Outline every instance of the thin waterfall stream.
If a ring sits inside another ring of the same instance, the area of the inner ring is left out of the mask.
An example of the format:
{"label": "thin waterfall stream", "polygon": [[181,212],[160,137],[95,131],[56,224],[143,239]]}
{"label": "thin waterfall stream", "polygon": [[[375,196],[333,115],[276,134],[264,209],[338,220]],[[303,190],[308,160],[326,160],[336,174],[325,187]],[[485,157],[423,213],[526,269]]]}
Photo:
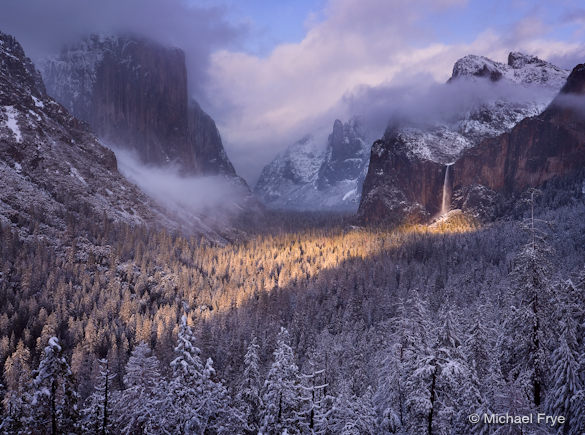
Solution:
{"label": "thin waterfall stream", "polygon": [[451,163],[446,165],[444,181],[443,186],[442,196],[441,215],[446,214],[450,209],[451,196],[450,193],[450,183],[449,176]]}

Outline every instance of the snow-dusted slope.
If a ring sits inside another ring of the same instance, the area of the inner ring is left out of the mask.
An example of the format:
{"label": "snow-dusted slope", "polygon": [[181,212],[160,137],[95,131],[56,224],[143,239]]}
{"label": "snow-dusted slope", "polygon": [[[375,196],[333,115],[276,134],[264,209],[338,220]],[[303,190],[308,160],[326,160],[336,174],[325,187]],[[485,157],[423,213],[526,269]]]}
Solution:
{"label": "snow-dusted slope", "polygon": [[365,135],[359,123],[355,118],[346,123],[336,120],[332,132],[329,136],[326,147],[316,142],[312,136],[307,136],[291,146],[264,168],[254,191],[266,205],[272,208],[302,210],[356,210],[359,203],[361,188],[367,169],[369,158],[369,146]]}
{"label": "snow-dusted slope", "polygon": [[187,218],[155,202],[119,173],[115,154],[103,145],[89,130],[86,124],[73,117],[65,108],[48,96],[40,76],[18,42],[12,37],[0,32],[0,224],[14,226],[24,235],[35,232],[46,235],[64,231],[71,224],[83,226],[102,224],[105,216],[112,221],[134,225],[164,226],[169,229],[183,229],[206,235],[210,238],[221,239],[208,218],[191,214]]}
{"label": "snow-dusted slope", "polygon": [[164,221],[163,216],[135,186],[129,183],[117,172],[115,155],[100,144],[84,125],[74,118],[60,105],[47,96],[40,76],[15,39],[0,32],[0,221],[5,224],[21,224],[36,221],[43,227],[61,230],[65,228],[67,216],[85,215],[106,216],[114,220],[131,224],[145,224]]}
{"label": "snow-dusted slope", "polygon": [[556,67],[556,66],[537,57],[517,52],[511,52],[508,57],[508,63],[504,64],[497,62],[483,56],[471,55],[466,56],[456,62],[454,66],[451,80],[461,77],[475,77],[488,78],[493,81],[498,81],[502,79],[518,84],[527,85],[533,84],[544,87],[549,87],[556,90],[560,89],[564,83],[568,75],[569,71]]}

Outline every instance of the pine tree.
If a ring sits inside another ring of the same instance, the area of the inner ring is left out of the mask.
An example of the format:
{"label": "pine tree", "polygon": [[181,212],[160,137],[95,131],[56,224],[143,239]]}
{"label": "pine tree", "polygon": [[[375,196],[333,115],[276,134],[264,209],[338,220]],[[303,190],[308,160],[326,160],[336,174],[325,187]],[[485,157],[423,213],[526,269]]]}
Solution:
{"label": "pine tree", "polygon": [[83,411],[85,418],[85,428],[86,432],[91,432],[97,434],[105,435],[111,432],[112,424],[111,420],[112,410],[114,407],[112,389],[112,381],[115,376],[109,366],[109,362],[106,358],[98,360],[99,368],[99,373],[96,381],[95,390],[87,399],[88,404]]}
{"label": "pine tree", "polygon": [[187,324],[186,316],[182,316],[178,337],[178,341],[175,351],[176,357],[171,363],[173,374],[169,387],[169,394],[172,405],[172,411],[169,416],[170,424],[175,433],[202,433],[208,431],[218,433],[229,432],[238,421],[239,415],[230,407],[227,392],[222,383],[214,381],[215,375],[212,359],[208,359],[204,366],[201,360],[199,348],[195,344],[195,340],[191,329]]}
{"label": "pine tree", "polygon": [[543,391],[546,380],[547,346],[553,330],[553,311],[552,302],[554,298],[549,280],[552,270],[549,258],[551,253],[543,238],[533,234],[530,242],[524,246],[516,260],[513,275],[514,284],[513,291],[513,304],[506,320],[506,332],[503,337],[502,350],[507,374],[514,380],[522,380],[527,393],[531,397],[533,406],[539,408],[542,403]]}
{"label": "pine tree", "polygon": [[416,291],[413,295],[405,304],[401,318],[400,330],[403,337],[400,350],[404,375],[403,387],[405,415],[402,419],[408,431],[415,433],[428,433],[432,427],[435,410],[437,366],[433,351],[436,339],[430,334],[433,330],[427,305],[420,297]]}
{"label": "pine tree", "polygon": [[533,190],[531,194],[532,216],[524,225],[530,239],[515,259],[513,272],[512,305],[506,321],[506,331],[501,346],[505,368],[504,373],[516,383],[521,380],[527,393],[531,398],[533,407],[538,408],[542,405],[543,392],[546,381],[547,347],[554,329],[554,297],[550,280],[552,269],[550,259],[553,253],[545,238],[545,234],[536,227],[541,221],[534,217],[534,195],[539,191]]}
{"label": "pine tree", "polygon": [[451,310],[442,312],[442,322],[437,329],[430,321],[430,313],[425,303],[416,293],[407,305],[407,316],[411,321],[405,324],[405,333],[410,339],[404,346],[404,391],[406,410],[405,424],[408,431],[427,434],[449,432],[460,422],[464,410],[470,409],[475,410],[479,400],[479,392],[473,383],[465,359],[458,325],[454,322]]}
{"label": "pine tree", "polygon": [[160,372],[160,365],[158,360],[146,343],[142,342],[135,347],[126,365],[126,373],[123,380],[127,388],[121,392],[115,410],[115,422],[123,434],[138,433],[161,433],[167,424],[166,417],[169,411],[166,383]]}
{"label": "pine tree", "polygon": [[48,344],[44,350],[44,355],[38,368],[35,372],[31,402],[31,416],[26,426],[34,432],[48,432],[54,434],[61,433],[79,433],[80,421],[77,408],[78,397],[74,387],[73,377],[68,363],[63,355],[63,351],[56,337],[52,337],[48,340]]}
{"label": "pine tree", "polygon": [[328,386],[325,380],[325,368],[318,370],[314,370],[309,373],[301,373],[300,377],[303,406],[301,414],[304,419],[304,432],[316,434],[324,433],[328,425],[328,419],[332,406],[333,398],[325,393]]}
{"label": "pine tree", "polygon": [[301,413],[302,403],[298,376],[299,370],[294,361],[293,349],[288,345],[288,331],[283,327],[277,337],[277,346],[274,352],[274,360],[264,386],[264,392],[262,398],[261,423],[260,434],[280,434],[286,431],[290,433],[301,433],[302,421]]}
{"label": "pine tree", "polygon": [[346,383],[342,383],[340,392],[335,399],[332,407],[329,425],[330,433],[351,435],[370,434],[376,434],[376,417],[372,399],[372,393],[370,388],[366,389],[365,394],[359,397],[352,394],[349,387]]}
{"label": "pine tree", "polygon": [[566,328],[559,340],[559,344],[553,353],[551,359],[551,370],[550,387],[547,398],[547,410],[550,415],[559,416],[563,416],[567,419],[563,426],[559,428],[559,432],[574,434],[581,434],[585,429],[585,427],[580,427],[582,422],[579,421],[585,409],[585,402],[581,395],[585,387],[579,375],[579,360],[574,350],[575,342],[575,338]]}
{"label": "pine tree", "polygon": [[257,342],[255,335],[248,346],[244,359],[244,370],[243,377],[237,397],[238,406],[247,420],[247,431],[253,433],[257,433],[259,426],[259,413],[262,403],[260,397],[260,361],[258,353],[259,349]]}

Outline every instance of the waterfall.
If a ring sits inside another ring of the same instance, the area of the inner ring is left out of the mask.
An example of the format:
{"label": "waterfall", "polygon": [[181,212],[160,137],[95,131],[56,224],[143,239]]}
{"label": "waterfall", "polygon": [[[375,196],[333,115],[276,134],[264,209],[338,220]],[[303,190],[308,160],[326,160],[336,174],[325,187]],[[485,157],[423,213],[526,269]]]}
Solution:
{"label": "waterfall", "polygon": [[441,215],[446,214],[450,209],[450,201],[451,203],[450,192],[449,169],[452,163],[446,165],[444,181],[443,188],[442,196]]}

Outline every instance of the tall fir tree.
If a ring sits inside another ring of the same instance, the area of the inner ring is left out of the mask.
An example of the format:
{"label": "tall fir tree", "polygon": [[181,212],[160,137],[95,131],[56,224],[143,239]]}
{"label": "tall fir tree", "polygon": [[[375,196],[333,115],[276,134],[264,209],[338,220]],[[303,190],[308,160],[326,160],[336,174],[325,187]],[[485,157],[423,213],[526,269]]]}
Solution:
{"label": "tall fir tree", "polygon": [[18,433],[22,429],[27,416],[31,410],[27,400],[29,397],[32,378],[30,363],[31,357],[28,349],[21,340],[20,340],[14,352],[6,360],[4,366],[4,379],[6,383],[6,392],[3,399],[4,413],[4,418],[2,430],[6,432]]}
{"label": "tall fir tree", "polygon": [[372,435],[377,433],[375,411],[372,399],[372,393],[370,388],[367,388],[364,394],[359,397],[351,393],[351,388],[346,383],[342,383],[340,390],[334,400],[329,421],[328,433],[342,434],[347,435]]}
{"label": "tall fir tree", "polygon": [[274,359],[264,386],[264,390],[262,398],[261,425],[259,433],[266,434],[280,434],[285,431],[290,434],[301,433],[303,427],[301,391],[299,381],[299,370],[294,360],[294,353],[289,344],[289,335],[287,330],[282,326],[277,338],[277,346],[274,352]]}
{"label": "tall fir tree", "polygon": [[140,433],[150,434],[163,433],[167,426],[167,416],[170,409],[166,382],[160,371],[160,363],[147,344],[142,342],[134,348],[126,365],[126,373],[124,377],[124,382],[126,389],[122,391],[117,399],[117,403],[114,420],[116,425],[123,434]]}
{"label": "tall fir tree", "polygon": [[57,337],[51,337],[48,342],[38,368],[34,373],[33,390],[30,404],[31,408],[31,414],[27,426],[33,432],[57,434],[62,433],[80,433],[80,417],[78,411],[78,396],[76,392],[72,373]]}
{"label": "tall fir tree", "polygon": [[243,376],[236,399],[237,405],[242,412],[246,420],[247,425],[246,430],[252,433],[257,433],[259,428],[259,414],[262,404],[260,396],[261,381],[260,376],[260,369],[259,346],[257,342],[257,338],[254,336],[247,347],[247,351],[244,358],[244,371]]}
{"label": "tall fir tree", "polygon": [[546,407],[548,414],[555,416],[564,416],[566,420],[563,426],[558,428],[558,432],[572,435],[581,434],[585,431],[582,416],[585,412],[585,401],[583,395],[585,386],[580,376],[580,362],[575,350],[576,341],[571,330],[565,329],[559,340],[558,346],[552,354],[551,359],[551,366],[550,387],[548,391]]}
{"label": "tall fir tree", "polygon": [[229,433],[239,422],[239,414],[230,407],[229,398],[227,391],[221,382],[214,379],[215,373],[212,360],[208,359],[204,365],[200,357],[200,350],[195,344],[195,339],[192,331],[187,322],[186,316],[182,316],[175,353],[176,357],[171,363],[172,373],[172,378],[169,384],[169,397],[172,403],[172,410],[169,414],[169,424],[174,433]]}
{"label": "tall fir tree", "polygon": [[[327,394],[327,389],[328,385],[326,381],[325,369],[313,370],[309,373],[300,373],[300,380],[303,405],[301,414],[304,419],[305,432],[313,434],[318,434],[325,433],[328,425],[328,420],[332,408],[333,398]],[[308,366],[313,367],[310,361]]]}
{"label": "tall fir tree", "polygon": [[84,427],[86,432],[91,432],[100,435],[105,435],[112,432],[112,410],[115,406],[114,399],[115,396],[112,391],[112,382],[116,375],[111,370],[107,359],[98,359],[99,371],[93,393],[87,398],[87,406],[83,409],[84,419]]}
{"label": "tall fir tree", "polygon": [[546,380],[548,345],[555,326],[552,321],[554,317],[553,301],[555,300],[551,287],[550,278],[552,271],[552,266],[550,262],[551,250],[542,237],[533,229],[530,240],[522,249],[515,261],[513,272],[512,305],[508,314],[505,325],[506,330],[501,341],[502,358],[504,365],[504,373],[510,380],[518,385],[522,385],[530,399],[534,408],[541,408]]}

